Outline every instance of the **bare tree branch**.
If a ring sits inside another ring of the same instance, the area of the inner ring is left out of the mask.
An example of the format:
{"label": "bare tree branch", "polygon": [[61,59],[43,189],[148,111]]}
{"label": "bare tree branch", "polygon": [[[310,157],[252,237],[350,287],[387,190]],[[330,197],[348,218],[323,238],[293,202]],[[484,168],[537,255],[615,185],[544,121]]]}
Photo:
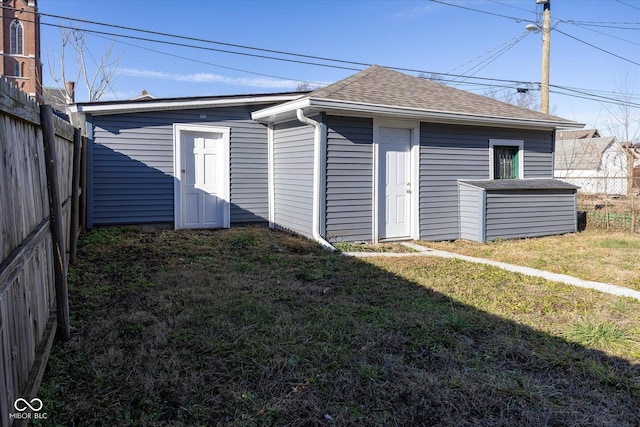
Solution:
{"label": "bare tree branch", "polygon": [[[61,46],[60,51],[51,55],[56,61],[49,60],[49,70],[52,78],[60,92],[65,94],[64,103],[71,103],[72,95],[66,85],[67,81],[81,81],[87,91],[90,102],[99,101],[102,96],[111,89],[114,82],[123,74],[118,71],[119,62],[122,57],[122,53],[116,57],[113,56],[114,41],[108,46],[105,52],[98,61],[94,59],[87,44],[86,34],[81,28],[75,27],[69,31],[69,25],[63,25],[60,30],[61,40]],[[74,54],[75,66],[77,70],[77,75],[75,79],[69,79],[69,73],[67,61],[67,49],[72,49]]]}

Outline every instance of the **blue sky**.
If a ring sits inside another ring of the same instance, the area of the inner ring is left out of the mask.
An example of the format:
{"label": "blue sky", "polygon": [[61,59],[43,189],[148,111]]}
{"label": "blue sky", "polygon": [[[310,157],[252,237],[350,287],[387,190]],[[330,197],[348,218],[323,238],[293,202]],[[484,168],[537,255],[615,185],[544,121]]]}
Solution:
{"label": "blue sky", "polygon": [[[94,0],[39,0],[39,9],[42,14],[42,52],[46,85],[52,85],[48,63],[60,54],[60,33],[54,25],[62,21],[46,14],[56,15],[233,44],[371,64],[486,78],[540,82],[541,35],[525,31],[527,23],[539,21],[541,9],[534,0],[441,0],[471,10],[430,1],[320,1]],[[122,74],[103,99],[126,99],[138,95],[144,89],[156,97],[171,97],[292,91],[302,81],[325,84],[347,77],[357,71],[253,57],[104,35],[89,34],[89,62],[97,61],[113,40],[113,55],[120,55],[119,67]],[[551,84],[593,94],[612,96],[614,91],[623,91],[635,97],[633,102],[640,103],[640,0],[552,0],[551,9],[554,30],[551,37]],[[605,135],[620,131],[610,112],[617,106],[551,92],[550,101],[552,113],[600,128]],[[140,33],[90,24],[78,24],[81,28],[220,49],[313,62],[326,62]],[[489,84],[498,84],[502,94],[513,93],[518,84],[469,79],[456,84],[462,89],[485,95]],[[86,101],[86,93],[79,83],[77,101]],[[342,67],[362,69],[363,66],[333,63]],[[68,60],[67,69],[73,70],[73,63]]]}

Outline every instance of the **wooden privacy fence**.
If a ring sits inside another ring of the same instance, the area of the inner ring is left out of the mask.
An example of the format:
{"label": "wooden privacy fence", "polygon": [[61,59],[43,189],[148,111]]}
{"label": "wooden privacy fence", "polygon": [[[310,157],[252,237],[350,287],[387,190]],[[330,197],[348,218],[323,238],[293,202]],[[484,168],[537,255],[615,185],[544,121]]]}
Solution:
{"label": "wooden privacy fence", "polygon": [[69,330],[66,273],[68,266],[68,253],[74,258],[78,232],[80,188],[81,152],[82,141],[79,130],[54,115],[50,106],[40,106],[3,78],[0,82],[0,384],[0,427],[23,423],[14,406],[16,399],[23,398],[30,402],[35,397],[55,335],[62,340],[69,339]]}

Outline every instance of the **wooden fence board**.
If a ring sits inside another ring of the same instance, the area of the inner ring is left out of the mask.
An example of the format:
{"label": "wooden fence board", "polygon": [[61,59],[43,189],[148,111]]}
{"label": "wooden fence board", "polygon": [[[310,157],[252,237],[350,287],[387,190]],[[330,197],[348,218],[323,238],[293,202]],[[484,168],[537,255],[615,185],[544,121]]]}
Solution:
{"label": "wooden fence board", "polygon": [[[69,328],[66,289],[67,253],[77,237],[71,234],[72,196],[78,197],[81,174],[74,174],[74,155],[76,130],[68,123],[53,116],[50,106],[40,107],[4,79],[0,79],[0,366],[0,427],[10,426],[12,422],[13,404],[18,397],[36,398],[37,389],[48,358],[54,334],[58,326],[62,327],[61,339],[68,339]],[[86,167],[82,161],[80,168]],[[78,222],[77,214],[73,221]]]}

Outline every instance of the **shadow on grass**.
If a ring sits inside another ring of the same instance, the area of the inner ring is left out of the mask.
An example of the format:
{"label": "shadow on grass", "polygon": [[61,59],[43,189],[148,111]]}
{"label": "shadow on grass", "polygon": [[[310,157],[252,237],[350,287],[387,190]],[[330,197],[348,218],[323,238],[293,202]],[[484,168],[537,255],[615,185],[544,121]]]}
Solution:
{"label": "shadow on grass", "polygon": [[[640,366],[572,343],[563,339],[489,313],[364,261],[324,252],[311,242],[283,233],[256,228],[217,231],[139,231],[131,229],[109,229],[90,234],[80,249],[79,262],[71,277],[70,299],[74,330],[73,341],[55,346],[39,393],[49,417],[46,424],[71,425],[391,425],[636,425],[640,417]],[[508,286],[529,280],[481,266],[471,267],[457,261],[415,258],[416,273],[434,282],[463,283],[476,298],[493,298],[488,290],[498,279]]]}

